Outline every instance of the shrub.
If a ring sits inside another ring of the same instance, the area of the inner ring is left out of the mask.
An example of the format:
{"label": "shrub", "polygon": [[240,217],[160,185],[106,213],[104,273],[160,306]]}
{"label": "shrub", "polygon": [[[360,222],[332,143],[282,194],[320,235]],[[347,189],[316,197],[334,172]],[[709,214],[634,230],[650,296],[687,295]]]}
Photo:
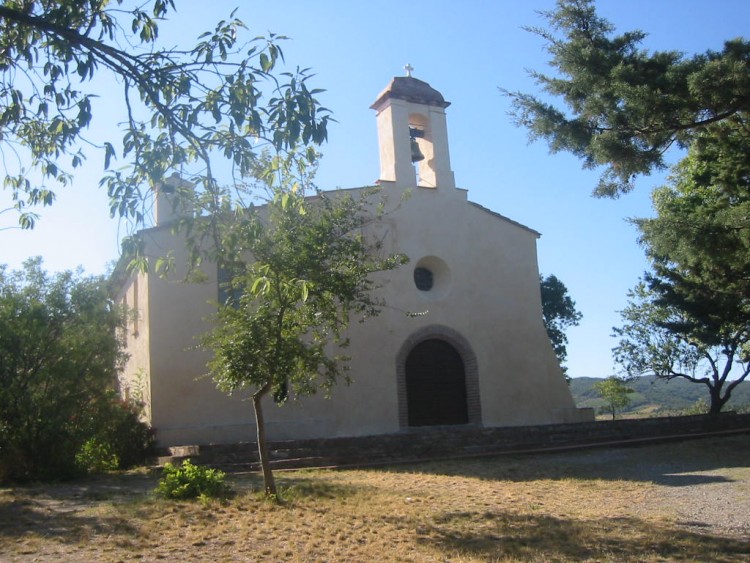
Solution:
{"label": "shrub", "polygon": [[82,472],[91,473],[98,473],[115,470],[119,468],[119,460],[117,454],[113,452],[111,445],[93,438],[86,441],[78,452],[75,457],[76,465]]}
{"label": "shrub", "polygon": [[92,407],[88,415],[86,434],[102,444],[106,444],[117,458],[118,462],[116,469],[126,469],[143,463],[148,455],[152,452],[154,444],[153,433],[149,426],[139,419],[140,407],[131,401],[123,401],[112,391],[107,399]]}
{"label": "shrub", "polygon": [[162,477],[157,485],[156,493],[165,498],[179,500],[197,498],[226,498],[230,491],[225,482],[225,473],[219,470],[192,464],[189,460],[185,460],[180,467],[169,463],[165,464]]}
{"label": "shrub", "polygon": [[117,336],[125,318],[122,310],[112,304],[105,278],[87,278],[72,272],[49,275],[42,270],[40,258],[26,261],[23,271],[11,272],[0,265],[0,481],[57,480],[80,475],[82,468],[111,467],[114,454],[122,467],[127,467],[142,460],[150,441],[147,427],[139,422],[137,409],[116,399],[112,384],[126,359],[122,342]]}

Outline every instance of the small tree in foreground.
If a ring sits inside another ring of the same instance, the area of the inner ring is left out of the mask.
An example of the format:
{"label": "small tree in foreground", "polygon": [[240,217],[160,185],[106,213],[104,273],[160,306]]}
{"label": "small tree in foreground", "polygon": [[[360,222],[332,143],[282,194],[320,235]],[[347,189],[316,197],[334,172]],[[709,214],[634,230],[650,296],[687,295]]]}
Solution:
{"label": "small tree in foreground", "polygon": [[274,188],[271,200],[264,207],[245,209],[221,222],[223,250],[223,265],[232,272],[227,302],[219,307],[215,329],[203,338],[202,343],[216,354],[207,366],[219,388],[229,393],[250,388],[257,429],[257,440],[266,494],[276,497],[277,490],[269,462],[264,423],[263,400],[272,394],[277,403],[283,403],[291,395],[310,395],[321,387],[327,394],[344,371],[347,358],[339,352],[348,345],[345,330],[351,318],[365,319],[378,313],[378,305],[370,295],[374,287],[370,273],[394,268],[404,260],[398,256],[380,257],[378,244],[371,244],[363,233],[366,224],[373,219],[365,192],[360,198],[347,194],[322,194],[307,200],[297,185],[294,189]]}
{"label": "small tree in foreground", "polygon": [[614,376],[611,376],[604,380],[595,383],[594,387],[606,404],[602,409],[611,414],[613,421],[616,417],[616,413],[629,405],[631,401],[629,394],[634,393],[633,389],[628,388],[622,380]]}

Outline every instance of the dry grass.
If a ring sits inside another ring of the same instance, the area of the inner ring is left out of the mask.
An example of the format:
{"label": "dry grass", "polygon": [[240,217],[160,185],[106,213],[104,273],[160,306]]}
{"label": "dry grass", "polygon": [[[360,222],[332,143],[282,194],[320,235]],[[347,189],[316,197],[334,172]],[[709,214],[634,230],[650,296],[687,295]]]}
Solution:
{"label": "dry grass", "polygon": [[[750,503],[750,435],[723,439],[639,448],[419,464],[386,469],[347,471],[313,471],[278,473],[286,501],[281,507],[263,500],[257,492],[260,483],[255,475],[232,477],[237,495],[228,502],[207,504],[160,501],[147,494],[157,478],[143,474],[114,475],[73,484],[0,490],[0,561],[47,561],[70,560],[105,561],[143,560],[206,561],[644,561],[738,561],[750,558],[750,543],[746,534],[721,525],[724,519],[745,519],[737,530],[748,524],[748,512],[733,503]],[[696,502],[710,505],[701,522],[693,520]],[[713,499],[729,492],[733,497]]]}

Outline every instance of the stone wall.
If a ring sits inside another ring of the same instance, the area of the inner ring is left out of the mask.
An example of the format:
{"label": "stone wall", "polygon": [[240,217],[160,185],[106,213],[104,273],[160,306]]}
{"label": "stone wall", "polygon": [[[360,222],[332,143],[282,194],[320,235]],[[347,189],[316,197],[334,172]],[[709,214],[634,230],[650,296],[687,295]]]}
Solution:
{"label": "stone wall", "polygon": [[[715,417],[705,415],[590,422],[585,423],[495,428],[482,428],[470,425],[459,427],[424,427],[394,434],[360,437],[286,441],[269,443],[276,468],[290,467],[376,465],[422,460],[494,455],[503,453],[553,450],[582,447],[595,447],[611,445],[632,445],[744,432],[750,433],[750,414],[728,413]],[[257,463],[256,443],[192,447],[186,452],[170,451],[173,456],[190,457],[198,462],[231,470],[253,469]]]}

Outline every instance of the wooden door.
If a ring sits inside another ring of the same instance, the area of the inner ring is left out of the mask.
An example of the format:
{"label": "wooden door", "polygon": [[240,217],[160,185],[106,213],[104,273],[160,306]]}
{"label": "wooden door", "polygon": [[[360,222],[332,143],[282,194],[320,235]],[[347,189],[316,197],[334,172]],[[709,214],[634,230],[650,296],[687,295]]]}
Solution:
{"label": "wooden door", "polygon": [[408,355],[405,366],[407,394],[408,422],[409,426],[449,425],[466,424],[468,420],[464,363],[460,355],[454,347],[441,339],[429,339],[416,345]]}

